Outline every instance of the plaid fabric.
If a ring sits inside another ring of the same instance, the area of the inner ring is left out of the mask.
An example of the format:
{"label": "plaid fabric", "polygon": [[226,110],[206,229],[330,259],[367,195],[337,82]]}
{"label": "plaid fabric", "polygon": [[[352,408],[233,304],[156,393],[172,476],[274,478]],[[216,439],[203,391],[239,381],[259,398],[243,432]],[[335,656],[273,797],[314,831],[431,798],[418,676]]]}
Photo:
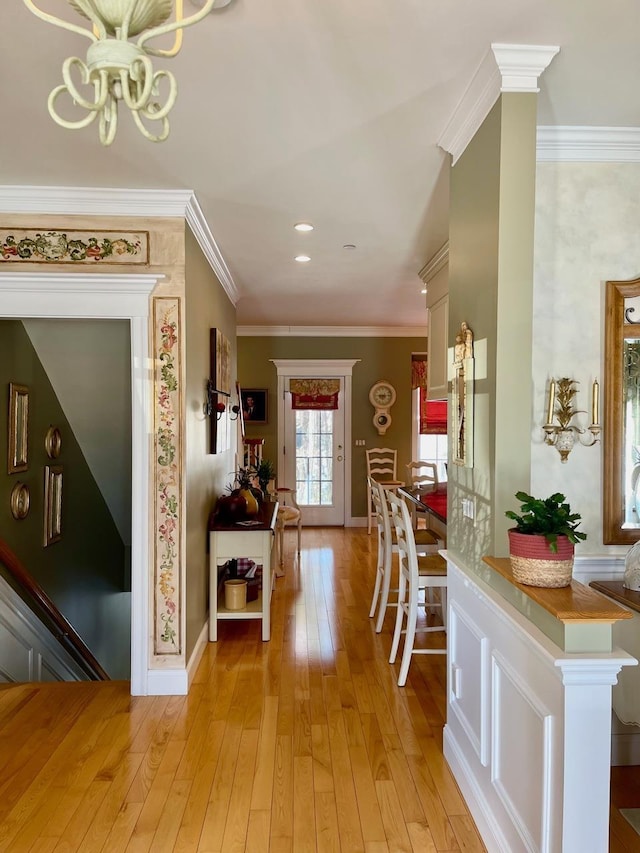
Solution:
{"label": "plaid fabric", "polygon": [[238,573],[238,578],[244,578],[248,580],[258,580],[258,589],[262,589],[262,576],[263,568],[261,564],[257,564],[253,561],[247,558],[237,558]]}

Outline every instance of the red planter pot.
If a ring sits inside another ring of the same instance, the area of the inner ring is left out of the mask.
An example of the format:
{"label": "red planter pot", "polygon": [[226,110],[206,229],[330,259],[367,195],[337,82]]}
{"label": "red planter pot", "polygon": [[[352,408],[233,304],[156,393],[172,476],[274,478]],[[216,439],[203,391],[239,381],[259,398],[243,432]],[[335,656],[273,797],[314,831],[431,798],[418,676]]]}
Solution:
{"label": "red planter pot", "polygon": [[543,535],[520,533],[512,528],[508,533],[511,562],[514,578],[517,582],[532,586],[553,588],[570,585],[573,568],[574,544],[565,536],[557,536],[557,553],[552,552],[546,539]]}

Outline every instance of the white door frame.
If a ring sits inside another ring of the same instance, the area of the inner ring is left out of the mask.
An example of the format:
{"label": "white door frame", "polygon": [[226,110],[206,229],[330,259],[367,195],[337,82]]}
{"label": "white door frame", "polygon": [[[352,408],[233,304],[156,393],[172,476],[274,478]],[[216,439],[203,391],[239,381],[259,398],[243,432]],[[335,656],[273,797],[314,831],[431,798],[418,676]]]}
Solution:
{"label": "white door frame", "polygon": [[307,378],[343,377],[344,382],[344,492],[345,526],[355,526],[351,511],[351,499],[352,485],[351,470],[352,458],[351,454],[352,440],[352,375],[353,367],[361,359],[271,359],[277,370],[278,382],[277,386],[278,414],[278,471],[284,470],[284,455],[283,451],[285,440],[284,429],[285,395],[290,377]]}
{"label": "white door frame", "polygon": [[150,522],[149,501],[150,441],[153,431],[150,402],[151,366],[149,355],[149,295],[164,275],[92,274],[79,272],[67,273],[25,273],[0,271],[0,318],[111,319],[129,319],[131,332],[132,454],[131,465],[132,495],[132,534],[131,663],[131,695],[147,695],[149,683],[149,630],[152,572],[149,562]]}

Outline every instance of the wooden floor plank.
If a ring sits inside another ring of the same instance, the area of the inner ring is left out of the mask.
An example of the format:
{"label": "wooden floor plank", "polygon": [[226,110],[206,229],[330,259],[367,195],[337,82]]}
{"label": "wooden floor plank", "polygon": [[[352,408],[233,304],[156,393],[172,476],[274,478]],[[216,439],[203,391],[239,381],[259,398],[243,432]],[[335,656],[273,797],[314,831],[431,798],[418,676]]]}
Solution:
{"label": "wooden floor plank", "polygon": [[[262,642],[259,622],[223,622],[219,627],[219,642],[207,644],[187,697],[130,697],[128,683],[103,683],[15,685],[0,691],[0,794],[0,850],[70,853],[237,853],[440,853],[458,850],[485,850],[442,754],[442,731],[446,710],[446,658],[420,658],[412,663],[406,688],[397,687],[397,669],[388,665],[393,615],[391,608],[380,635],[367,615],[376,562],[376,538],[359,529],[304,529],[300,561],[295,554],[295,536],[290,536],[285,551],[285,575],[277,581],[273,599],[271,641]],[[612,823],[612,851],[628,853],[629,826],[619,815]]]}

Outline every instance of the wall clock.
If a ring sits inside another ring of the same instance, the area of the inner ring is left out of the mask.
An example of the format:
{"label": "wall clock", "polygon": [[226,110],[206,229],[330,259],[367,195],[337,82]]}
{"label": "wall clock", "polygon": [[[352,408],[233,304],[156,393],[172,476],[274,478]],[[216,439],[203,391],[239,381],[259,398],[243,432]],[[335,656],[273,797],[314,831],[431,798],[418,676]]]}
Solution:
{"label": "wall clock", "polygon": [[369,399],[374,409],[373,423],[379,435],[384,435],[391,424],[390,408],[396,402],[396,392],[394,387],[388,382],[384,380],[380,380],[371,387],[369,394]]}

